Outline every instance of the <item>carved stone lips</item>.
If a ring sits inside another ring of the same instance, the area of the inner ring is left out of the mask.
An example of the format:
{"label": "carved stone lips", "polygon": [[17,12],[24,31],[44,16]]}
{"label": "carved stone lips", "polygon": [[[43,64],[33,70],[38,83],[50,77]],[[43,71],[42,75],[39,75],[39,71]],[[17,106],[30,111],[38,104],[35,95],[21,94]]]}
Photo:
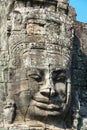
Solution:
{"label": "carved stone lips", "polygon": [[42,101],[44,100],[42,100],[38,98],[39,99],[35,99],[31,100],[29,108],[29,111],[31,111],[31,115],[35,114],[37,116],[46,117],[50,116],[48,117],[61,116],[59,115],[63,112],[63,108],[64,106],[63,105],[65,104],[61,104],[59,105],[48,102],[49,103]]}
{"label": "carved stone lips", "polygon": [[44,98],[34,97],[32,102],[32,106],[33,105],[41,109],[49,110],[53,110],[58,111],[63,108],[60,106],[62,105],[60,105],[56,104],[58,105],[51,103],[52,102],[48,99],[47,101],[46,97],[44,101]]}
{"label": "carved stone lips", "polygon": [[60,107],[56,105],[52,104],[38,103],[40,102],[36,103],[36,107],[38,107],[42,109],[49,110],[56,110],[56,111],[60,110]]}
{"label": "carved stone lips", "polygon": [[38,102],[49,104],[49,98],[45,97],[40,97],[36,96],[32,99]]}

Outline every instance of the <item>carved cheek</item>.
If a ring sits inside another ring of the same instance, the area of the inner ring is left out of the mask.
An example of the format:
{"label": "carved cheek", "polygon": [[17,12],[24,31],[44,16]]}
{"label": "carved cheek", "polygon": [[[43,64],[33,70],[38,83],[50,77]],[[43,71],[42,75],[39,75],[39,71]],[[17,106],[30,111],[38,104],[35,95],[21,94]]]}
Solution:
{"label": "carved cheek", "polygon": [[39,91],[40,85],[38,84],[39,83],[34,80],[35,79],[29,78],[29,87],[28,87],[33,97],[35,93]]}
{"label": "carved cheek", "polygon": [[56,83],[55,86],[55,90],[59,98],[59,100],[64,102],[66,98],[66,84],[64,83]]}
{"label": "carved cheek", "polygon": [[27,104],[28,105],[31,99],[31,96],[30,91],[24,91],[20,93],[19,96],[20,102],[19,103],[22,107],[22,105],[26,105]]}

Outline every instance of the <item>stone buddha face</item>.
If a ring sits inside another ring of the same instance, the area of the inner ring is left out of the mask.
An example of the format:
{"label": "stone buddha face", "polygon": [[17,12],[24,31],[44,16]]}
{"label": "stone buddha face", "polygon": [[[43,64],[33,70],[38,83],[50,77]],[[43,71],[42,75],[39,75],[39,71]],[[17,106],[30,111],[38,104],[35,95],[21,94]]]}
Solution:
{"label": "stone buddha face", "polygon": [[[20,114],[25,118],[23,119],[34,117],[34,119],[36,119],[40,117],[45,117],[49,119],[51,117],[59,117],[59,119],[64,117],[69,107],[70,93],[71,89],[70,78],[70,71],[68,65],[69,60],[66,60],[66,53],[64,56],[64,46],[60,44],[64,43],[65,46],[66,43],[70,44],[69,37],[71,37],[71,32],[68,37],[65,31],[65,24],[60,22],[62,20],[57,19],[57,13],[55,13],[51,14],[48,10],[48,13],[41,9],[39,10],[31,7],[26,9],[22,10],[24,8],[17,8],[13,13],[12,19],[14,24],[12,24],[12,32],[9,38],[10,52],[12,59],[16,58],[15,59],[14,65],[16,62],[15,66],[11,73],[9,70],[8,94],[9,95],[11,95],[14,100],[15,100],[18,112],[20,112],[16,114]],[[27,20],[26,24],[25,25],[23,20]],[[48,16],[52,15],[52,19]],[[16,65],[19,64],[19,66]],[[26,19],[25,18],[26,15]]]}
{"label": "stone buddha face", "polygon": [[30,87],[31,88],[35,91],[34,95],[31,96],[31,98],[28,110],[28,114],[32,116],[32,115],[34,116],[49,117],[63,116],[64,113],[66,113],[68,107],[67,103],[69,98],[67,94],[68,89],[70,89],[69,77],[67,77],[66,70],[67,69],[59,68],[54,68],[50,70],[50,66],[47,68],[40,69],[34,68],[33,71],[31,67],[31,73],[29,75]]}
{"label": "stone buddha face", "polygon": [[[68,69],[56,64],[56,59],[54,59],[54,63],[48,65],[42,64],[40,65],[39,62],[41,62],[42,63],[41,58],[42,56],[40,52],[40,55],[37,60],[36,58],[35,64],[36,62],[39,64],[35,65],[37,64],[31,66],[23,67],[29,63],[29,62],[24,59],[24,62],[21,64],[23,65],[20,69],[16,69],[14,72],[14,74],[13,79],[11,79],[10,85],[9,84],[7,85],[10,86],[9,90],[9,92],[13,95],[18,109],[24,117],[25,119],[28,118],[35,117],[33,118],[44,117],[48,117],[46,118],[53,117],[58,117],[62,118],[67,111],[69,106],[69,100],[70,86],[70,74],[69,69]],[[57,54],[54,55],[57,57]],[[60,62],[60,61],[61,60],[57,61]],[[12,74],[11,77],[12,78]],[[25,77],[26,75],[26,79]]]}

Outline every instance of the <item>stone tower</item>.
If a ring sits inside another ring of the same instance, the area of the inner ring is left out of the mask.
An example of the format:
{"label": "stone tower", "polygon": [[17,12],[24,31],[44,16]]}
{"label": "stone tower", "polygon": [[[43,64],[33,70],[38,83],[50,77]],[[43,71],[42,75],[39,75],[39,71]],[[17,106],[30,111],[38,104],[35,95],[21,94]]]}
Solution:
{"label": "stone tower", "polygon": [[1,12],[5,15],[1,15],[2,20],[1,33],[1,43],[0,45],[1,49],[0,56],[1,54],[0,64],[1,74],[0,72],[1,79],[0,77],[1,100],[0,98],[1,110],[0,108],[1,114],[1,126],[3,129],[16,130],[65,130],[63,129],[72,130],[70,129],[76,130],[80,129],[81,112],[80,107],[82,102],[80,96],[81,90],[81,84],[86,84],[85,72],[86,68],[84,66],[86,63],[86,56],[83,56],[82,52],[80,49],[79,35],[77,27],[78,25],[75,19],[76,15],[74,11],[69,5],[68,0],[10,0],[9,2],[5,1],[1,1],[2,7]]}

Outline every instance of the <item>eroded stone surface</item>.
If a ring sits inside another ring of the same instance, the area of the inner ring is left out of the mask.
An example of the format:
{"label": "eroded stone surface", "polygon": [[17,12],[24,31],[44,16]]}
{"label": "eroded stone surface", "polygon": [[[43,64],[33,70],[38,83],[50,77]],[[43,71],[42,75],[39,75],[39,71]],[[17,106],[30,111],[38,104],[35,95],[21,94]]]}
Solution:
{"label": "eroded stone surface", "polygon": [[84,113],[82,109],[86,108],[85,103],[86,105],[85,99],[83,103],[83,98],[86,99],[86,87],[85,90],[85,95],[83,91],[82,95],[81,97],[81,92],[86,85],[87,77],[85,73],[87,70],[86,65],[87,61],[86,54],[86,45],[83,43],[86,43],[86,25],[84,29],[81,23],[82,29],[82,34],[80,31],[81,29],[79,25],[75,20],[76,15],[74,10],[68,4],[68,0],[53,0],[55,1],[47,0],[25,0],[27,1],[19,0],[11,0],[5,3],[4,1],[1,2],[3,7],[8,7],[0,10],[4,13],[4,17],[2,20],[2,25],[1,46],[1,59],[0,66],[1,74],[0,83],[1,95],[0,99],[1,103],[3,109],[0,108],[4,115],[1,114],[1,128],[5,129],[14,130],[58,130],[62,130],[66,129],[68,130],[72,129],[76,130],[85,128],[85,124],[81,126],[82,119],[84,119]]}

